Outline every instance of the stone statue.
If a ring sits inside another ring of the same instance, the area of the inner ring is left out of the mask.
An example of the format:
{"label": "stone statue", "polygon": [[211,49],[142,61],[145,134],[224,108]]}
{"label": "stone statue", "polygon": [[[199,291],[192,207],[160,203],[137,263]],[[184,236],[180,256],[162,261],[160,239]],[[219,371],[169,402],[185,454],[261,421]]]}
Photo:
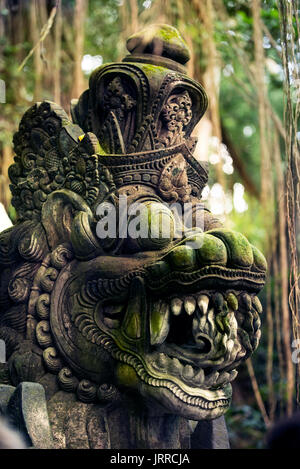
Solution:
{"label": "stone statue", "polygon": [[[265,282],[266,262],[262,254],[241,234],[224,228],[200,202],[201,193],[207,181],[207,167],[192,155],[196,141],[190,135],[207,108],[207,96],[201,85],[187,76],[185,66],[190,56],[186,44],[175,28],[158,24],[131,36],[126,43],[129,53],[122,62],[103,65],[92,73],[88,88],[71,106],[72,122],[61,107],[51,102],[37,103],[26,112],[14,137],[15,162],[9,169],[13,204],[18,214],[18,223],[0,234],[1,293],[0,337],[6,344],[7,360],[0,368],[0,410],[25,434],[28,446],[60,448],[172,448],[229,447],[223,416],[231,404],[231,382],[236,377],[238,365],[252,354],[259,342],[261,305],[257,296]],[[200,210],[202,226],[187,223],[178,207],[186,207],[191,221]],[[146,219],[152,226],[144,235],[136,234]],[[134,204],[141,206],[139,224],[130,209]],[[126,214],[124,200],[129,208]]]}

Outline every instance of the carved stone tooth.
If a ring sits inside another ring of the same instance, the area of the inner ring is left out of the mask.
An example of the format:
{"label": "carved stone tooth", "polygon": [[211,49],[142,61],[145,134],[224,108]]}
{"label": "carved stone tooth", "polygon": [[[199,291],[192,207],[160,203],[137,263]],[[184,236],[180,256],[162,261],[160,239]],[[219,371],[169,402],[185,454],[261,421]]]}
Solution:
{"label": "carved stone tooth", "polygon": [[205,377],[204,371],[205,370],[201,369],[195,374],[194,378],[194,382],[196,385],[200,385],[204,383]]}
{"label": "carved stone tooth", "polygon": [[124,331],[128,337],[137,339],[141,337],[142,331],[141,319],[145,311],[145,297],[144,284],[142,278],[137,277],[132,280],[127,308],[123,322],[122,327]]}
{"label": "carved stone tooth", "polygon": [[231,353],[232,349],[233,351],[234,345],[234,341],[231,339],[230,338],[227,342],[227,344],[226,344],[228,352]]}
{"label": "carved stone tooth", "polygon": [[[200,331],[204,331],[207,320],[207,316],[205,315],[201,315],[199,319],[199,317],[197,317],[196,321],[198,321],[198,326],[197,326]],[[195,325],[194,320],[193,322],[193,328]]]}
{"label": "carved stone tooth", "polygon": [[197,301],[200,312],[202,315],[206,315],[208,309],[209,301],[209,297],[206,295],[199,295]]}
{"label": "carved stone tooth", "polygon": [[177,358],[173,358],[171,359],[170,368],[170,372],[175,373],[173,374],[181,375],[183,366]]}
{"label": "carved stone tooth", "polygon": [[213,300],[215,307],[216,311],[221,311],[223,309],[224,301],[223,295],[220,293],[218,292],[214,295]]}
{"label": "carved stone tooth", "polygon": [[176,316],[180,315],[180,314],[182,310],[183,301],[181,299],[177,298],[173,298],[171,301],[171,309],[172,313]]}
{"label": "carved stone tooth", "polygon": [[238,371],[237,370],[233,370],[228,374],[230,375],[229,378],[229,382],[233,381],[236,377],[238,375]]}
{"label": "carved stone tooth", "polygon": [[215,335],[216,326],[215,319],[215,313],[213,308],[211,308],[208,312],[207,317],[206,328],[205,326],[204,332],[208,334],[211,338],[212,337]]}
{"label": "carved stone tooth", "polygon": [[165,340],[169,332],[170,326],[170,309],[168,304],[163,301],[159,300],[155,301],[151,308],[150,317],[150,341],[152,345],[162,344]]}
{"label": "carved stone tooth", "polygon": [[260,340],[261,336],[261,331],[262,330],[258,329],[255,334],[255,338],[258,340]]}
{"label": "carved stone tooth", "polygon": [[252,299],[252,304],[256,311],[260,314],[262,313],[263,309],[260,301],[258,297],[256,296],[255,295]]}
{"label": "carved stone tooth", "polygon": [[221,372],[216,382],[216,385],[221,385],[225,383],[228,383],[230,378],[230,373],[226,372]]}
{"label": "carved stone tooth", "polygon": [[241,295],[241,297],[242,303],[246,310],[251,310],[252,305],[252,301],[250,295],[249,295],[246,293],[245,293]]}
{"label": "carved stone tooth", "polygon": [[185,310],[188,315],[192,315],[194,313],[196,306],[196,302],[194,297],[190,296],[185,298],[184,305]]}
{"label": "carved stone tooth", "polygon": [[197,405],[197,397],[193,397],[192,399],[192,403],[193,405]]}
{"label": "carved stone tooth", "polygon": [[246,355],[246,350],[242,348],[242,349],[237,353],[236,360],[240,360],[242,358]]}
{"label": "carved stone tooth", "polygon": [[226,296],[226,299],[229,307],[234,311],[237,311],[238,307],[238,300],[236,296],[231,292]]}
{"label": "carved stone tooth", "polygon": [[215,371],[212,371],[208,376],[205,381],[205,383],[207,386],[211,386],[215,385],[217,380],[219,376],[219,372]]}
{"label": "carved stone tooth", "polygon": [[168,364],[168,360],[167,356],[163,353],[159,353],[157,361],[157,365],[161,368],[164,369],[166,368]]}
{"label": "carved stone tooth", "polygon": [[194,371],[191,365],[188,364],[184,366],[182,376],[187,379],[189,379],[193,378],[194,374]]}
{"label": "carved stone tooth", "polygon": [[[189,422],[189,426],[192,432],[194,432],[196,428],[197,424],[198,426],[198,421],[191,420],[187,421]],[[192,403],[194,404],[195,399],[194,397]]]}

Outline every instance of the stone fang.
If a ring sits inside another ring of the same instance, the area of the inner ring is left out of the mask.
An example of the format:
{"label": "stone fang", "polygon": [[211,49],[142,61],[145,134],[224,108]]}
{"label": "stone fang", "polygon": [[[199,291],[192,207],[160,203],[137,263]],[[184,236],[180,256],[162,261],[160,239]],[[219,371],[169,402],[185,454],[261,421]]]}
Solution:
{"label": "stone fang", "polygon": [[200,295],[197,301],[199,309],[201,314],[205,315],[207,313],[209,302],[209,297],[205,295]]}
{"label": "stone fang", "polygon": [[170,372],[174,373],[175,374],[180,375],[182,371],[183,366],[177,358],[173,358],[171,361],[170,366]]}
{"label": "stone fang", "polygon": [[183,369],[183,377],[187,379],[189,379],[193,378],[194,374],[194,371],[191,365],[185,365]]}
{"label": "stone fang", "polygon": [[165,354],[161,353],[159,353],[157,363],[157,365],[163,369],[165,369],[167,367],[168,363],[168,359]]}
{"label": "stone fang", "polygon": [[165,302],[160,300],[155,302],[151,307],[150,318],[150,339],[151,345],[155,345],[162,344],[165,340],[169,332],[170,326],[170,319],[169,321],[170,314],[170,310],[169,305]]}
{"label": "stone fang", "polygon": [[171,309],[172,313],[176,316],[180,315],[182,309],[183,301],[181,299],[177,298],[173,298],[171,301]]}
{"label": "stone fang", "polygon": [[204,370],[202,369],[200,369],[196,374],[194,377],[194,380],[195,384],[200,385],[204,383],[205,377]]}
{"label": "stone fang", "polygon": [[137,339],[141,337],[142,332],[141,317],[142,317],[141,312],[144,308],[144,300],[145,296],[144,289],[143,280],[137,277],[132,280],[130,291],[130,294],[128,303],[127,308],[123,322],[122,327],[127,336],[133,338]]}
{"label": "stone fang", "polygon": [[188,315],[192,315],[194,313],[196,306],[196,302],[194,298],[195,297],[189,296],[191,297],[187,297],[184,302],[184,306],[185,310]]}
{"label": "stone fang", "polygon": [[205,385],[210,386],[211,386],[215,385],[217,380],[219,376],[219,372],[215,371],[214,371],[209,375],[208,376],[205,381]]}

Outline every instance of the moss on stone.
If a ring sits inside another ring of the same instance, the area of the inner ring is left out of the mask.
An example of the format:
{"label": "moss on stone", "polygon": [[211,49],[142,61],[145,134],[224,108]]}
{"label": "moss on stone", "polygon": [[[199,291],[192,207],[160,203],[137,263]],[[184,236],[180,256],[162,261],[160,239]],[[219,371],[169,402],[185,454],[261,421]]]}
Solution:
{"label": "moss on stone", "polygon": [[196,264],[196,254],[195,249],[193,249],[189,246],[182,245],[174,248],[168,255],[168,259],[172,267],[176,270],[186,270],[194,268]]}
{"label": "moss on stone", "polygon": [[137,387],[139,383],[139,379],[134,369],[130,366],[126,364],[120,363],[117,365],[116,372],[116,380],[118,385],[131,388],[135,388]]}
{"label": "moss on stone", "polygon": [[197,249],[197,253],[198,259],[202,265],[226,265],[227,259],[227,254],[225,246],[222,241],[215,237],[205,233],[203,236],[203,242],[201,248]]}
{"label": "moss on stone", "polygon": [[264,256],[255,246],[251,245],[253,253],[254,263],[254,265],[259,271],[266,272],[267,268],[267,262]]}
{"label": "moss on stone", "polygon": [[190,59],[190,53],[187,44],[178,31],[178,30],[171,26],[163,24],[158,24],[149,26],[129,37],[127,41],[127,50],[133,54],[138,53],[150,53],[157,55],[164,56],[184,64]]}
{"label": "moss on stone", "polygon": [[230,308],[234,311],[236,311],[238,308],[238,301],[236,297],[233,293],[229,293],[226,298],[228,304]]}
{"label": "moss on stone", "polygon": [[158,278],[162,277],[166,275],[170,272],[170,267],[168,263],[164,261],[159,261],[154,264],[148,267],[148,270],[151,275]]}
{"label": "moss on stone", "polygon": [[240,233],[231,230],[223,229],[217,229],[206,232],[220,239],[225,244],[227,249],[228,259],[227,265],[230,267],[241,268],[250,268],[253,263],[253,254],[251,246],[246,237]]}

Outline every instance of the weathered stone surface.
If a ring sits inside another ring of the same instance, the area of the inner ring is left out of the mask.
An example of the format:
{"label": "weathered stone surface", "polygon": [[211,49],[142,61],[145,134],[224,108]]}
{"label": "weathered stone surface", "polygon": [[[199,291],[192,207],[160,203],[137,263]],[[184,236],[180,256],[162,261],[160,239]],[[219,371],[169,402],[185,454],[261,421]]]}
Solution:
{"label": "weathered stone surface", "polygon": [[230,447],[228,438],[228,434],[225,421],[224,416],[223,416],[211,421],[206,421],[206,420],[199,422],[191,438],[193,449],[229,449]]}
{"label": "weathered stone surface", "polygon": [[[18,224],[0,234],[1,307],[0,336],[7,345],[8,362],[0,370],[1,383],[16,385],[7,409],[33,447],[80,448],[176,448],[228,446],[223,417],[231,402],[231,381],[236,377],[238,365],[252,354],[259,342],[261,307],[257,295],[265,283],[266,264],[263,256],[243,235],[226,229],[201,203],[201,193],[208,179],[207,166],[192,155],[196,140],[190,135],[207,108],[207,96],[201,85],[187,76],[184,65],[189,56],[185,43],[175,28],[159,25],[134,36],[128,40],[129,55],[120,63],[103,65],[92,73],[88,89],[72,105],[72,122],[62,108],[51,102],[37,103],[26,112],[14,137],[15,162],[9,169],[13,202],[18,214]],[[11,388],[5,388],[1,405],[5,408]],[[140,219],[133,210],[134,204],[139,204]],[[190,421],[199,421],[196,430]],[[140,232],[146,222],[146,232]]]}
{"label": "weathered stone surface", "polygon": [[15,390],[15,387],[8,385],[6,385],[0,384],[0,415],[5,415],[7,411],[7,406],[11,397]]}
{"label": "weathered stone surface", "polygon": [[28,446],[43,449],[50,449],[54,447],[49,421],[44,389],[39,383],[34,383],[22,382],[15,390],[11,396],[7,406],[6,414],[9,415],[11,421],[15,428],[17,428],[26,439]]}
{"label": "weathered stone surface", "polygon": [[152,55],[152,63],[159,65],[170,65],[170,63],[163,62],[162,58],[174,60],[174,68],[179,63],[184,65],[190,58],[190,53],[186,43],[175,28],[168,25],[160,24],[162,25],[154,25],[130,36],[127,41],[127,50],[133,55],[136,60],[139,55],[141,61],[147,57],[141,57],[142,53]]}

